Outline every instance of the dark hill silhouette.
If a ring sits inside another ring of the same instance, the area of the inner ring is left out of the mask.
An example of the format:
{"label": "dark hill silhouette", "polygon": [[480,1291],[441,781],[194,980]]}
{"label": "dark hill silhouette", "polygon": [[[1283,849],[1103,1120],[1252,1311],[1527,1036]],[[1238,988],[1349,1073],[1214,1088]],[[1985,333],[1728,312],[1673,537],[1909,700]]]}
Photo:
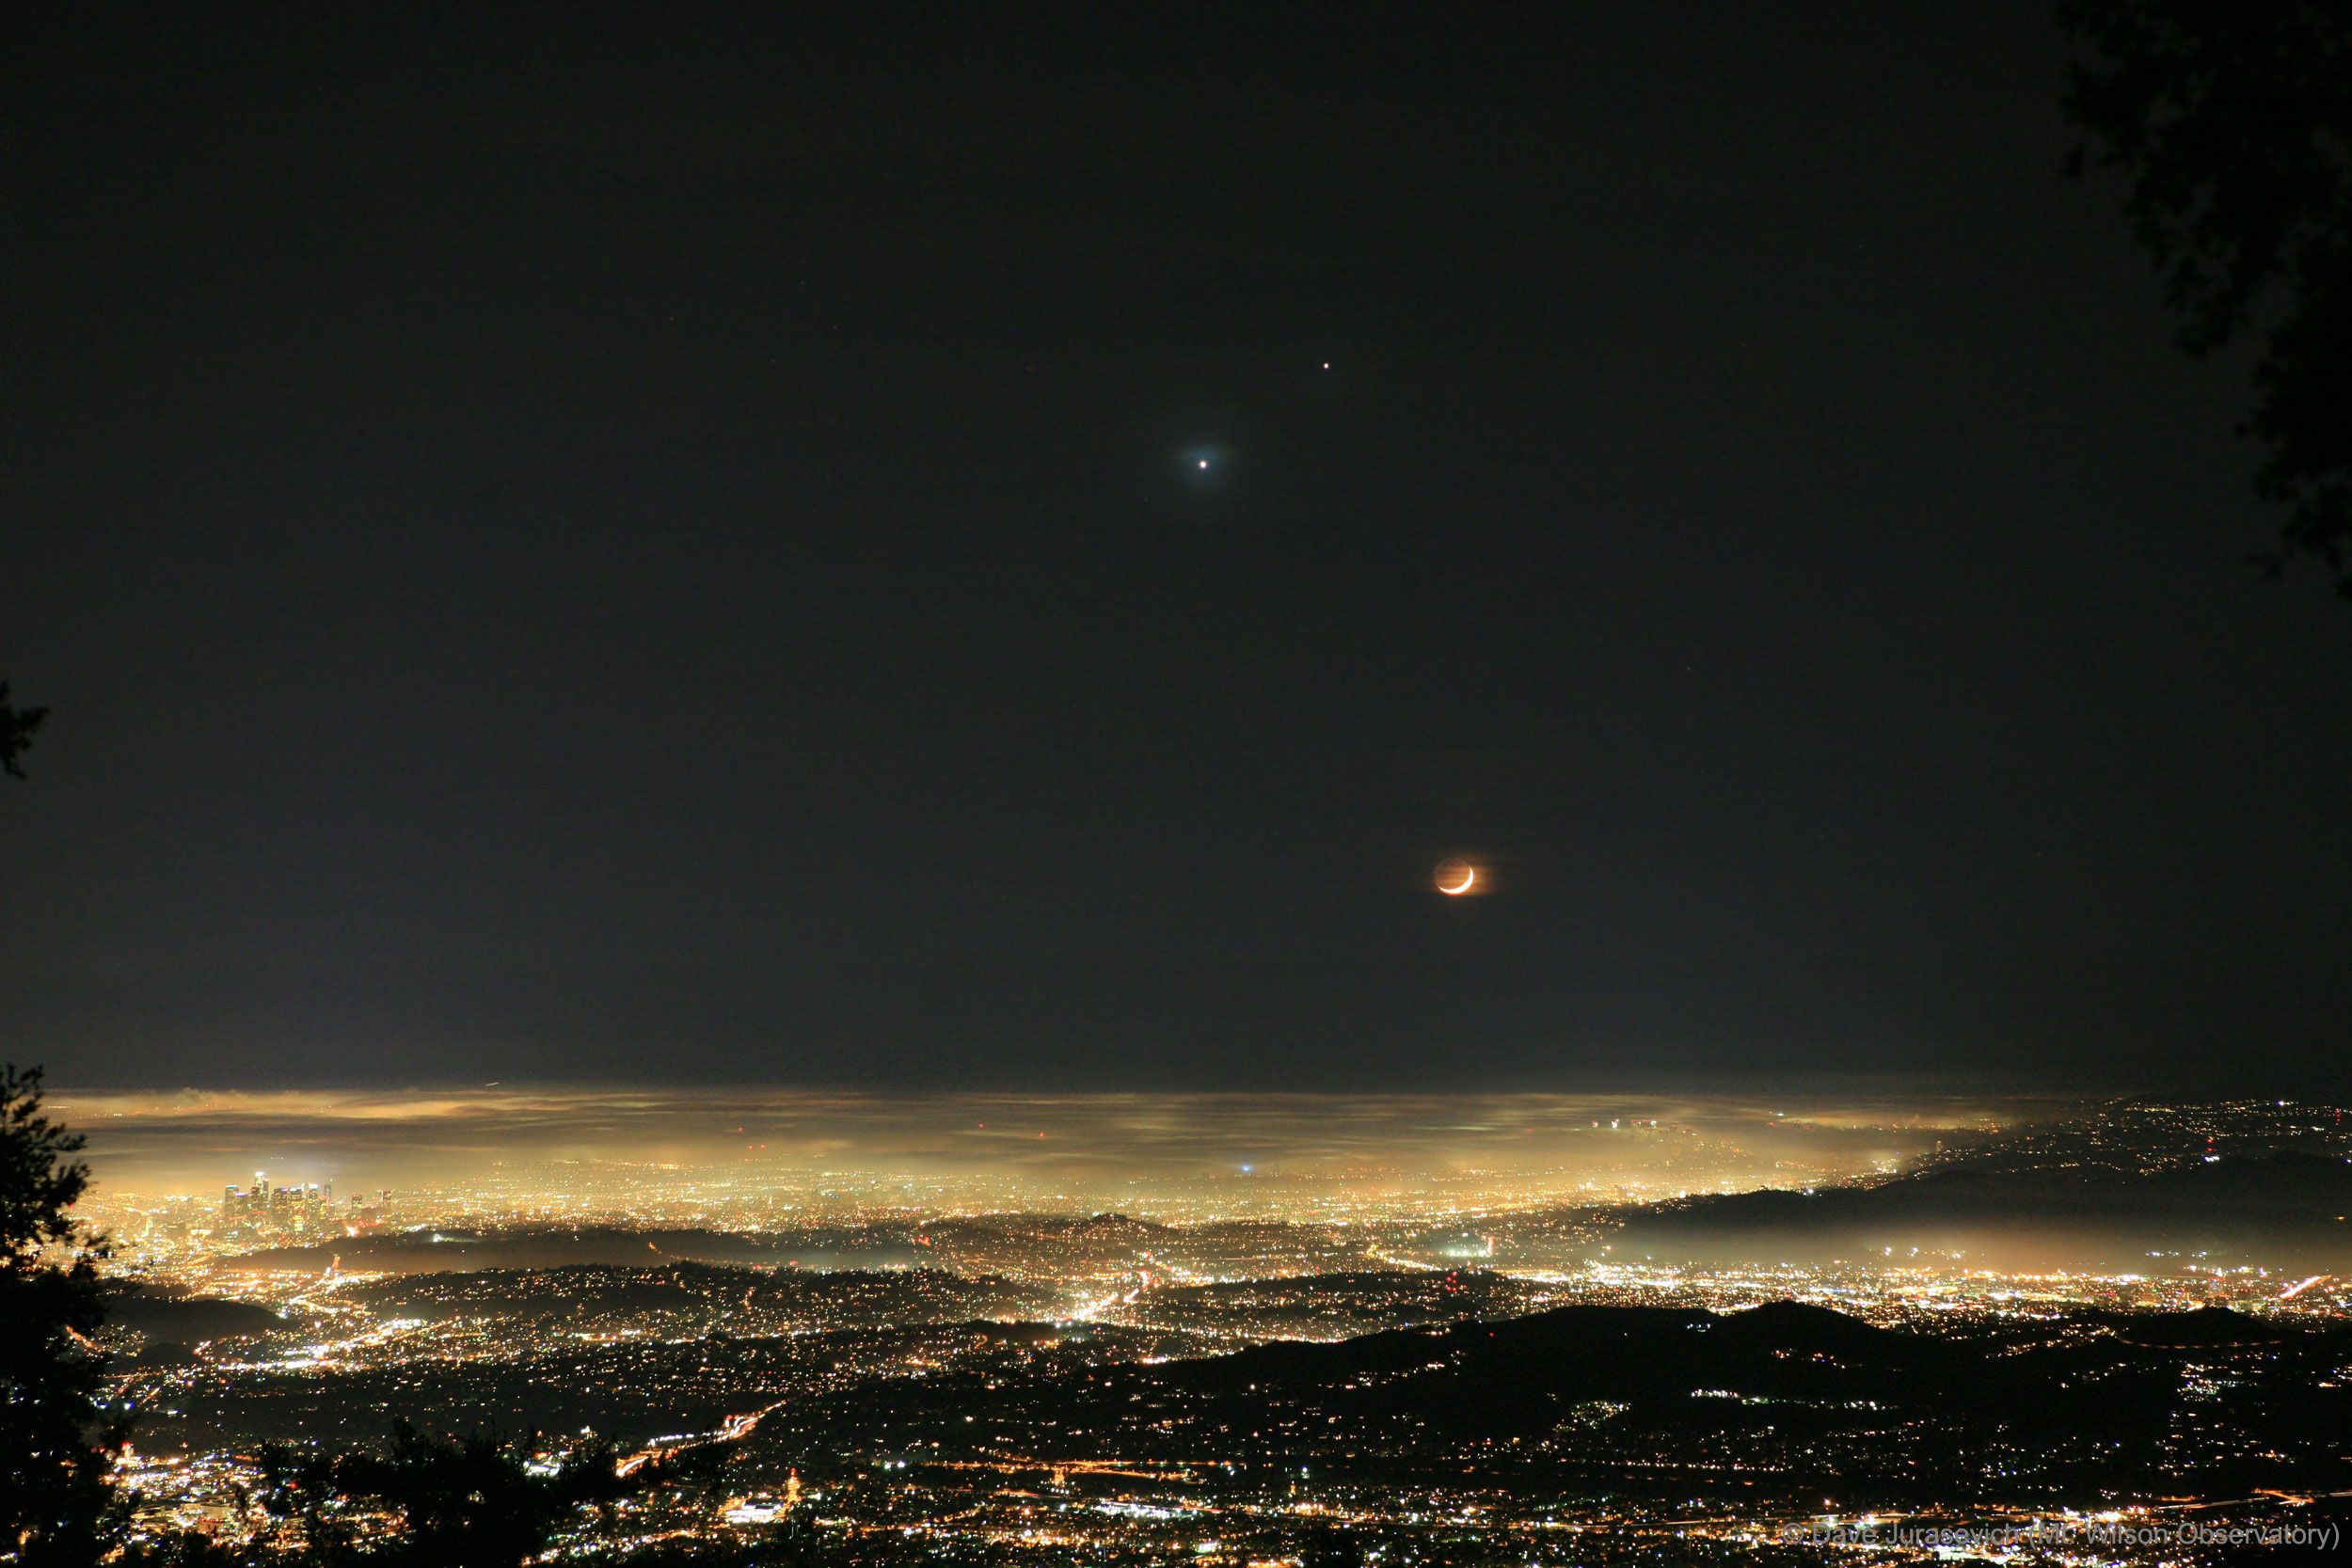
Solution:
{"label": "dark hill silhouette", "polygon": [[2023,1261],[2080,1264],[2145,1259],[2149,1253],[2203,1252],[2234,1259],[2324,1267],[2352,1265],[2352,1162],[2331,1156],[2282,1153],[2260,1158],[2224,1158],[2147,1174],[2099,1167],[1935,1169],[1868,1186],[1827,1188],[1811,1193],[1772,1190],[1693,1198],[1634,1212],[1610,1243],[1615,1251],[1682,1257],[1812,1259],[1924,1248],[1993,1252]]}
{"label": "dark hill silhouette", "polygon": [[[1758,1483],[1804,1491],[1867,1483],[1888,1497],[1942,1498],[1993,1495],[2030,1467],[2056,1497],[2180,1488],[2180,1457],[2167,1436],[2216,1395],[2194,1387],[2223,1368],[2230,1410],[2245,1439],[2234,1451],[2197,1459],[2208,1486],[2352,1486],[2340,1444],[2348,1396],[2332,1380],[2352,1347],[2352,1329],[2266,1322],[2222,1310],[2165,1314],[2082,1313],[2061,1320],[1927,1333],[1874,1326],[1826,1307],[1780,1302],[1728,1314],[1670,1307],[1581,1306],[1438,1329],[1391,1330],[1334,1343],[1281,1343],[1203,1360],[1142,1367],[1017,1398],[1045,1434],[1091,1432],[1109,1441],[1172,1447],[1237,1432],[1328,1462],[1337,1454],[1512,1453],[1624,1487],[1676,1489],[1675,1465],[1709,1474],[1724,1452],[1751,1455]],[[993,1386],[925,1413],[955,1439],[965,1409],[997,1409],[1006,1396]]]}
{"label": "dark hill silhouette", "polygon": [[2106,1324],[2119,1338],[2135,1345],[2170,1349],[2238,1348],[2279,1344],[2289,1338],[2284,1332],[2249,1314],[2216,1306],[2177,1313],[2100,1313],[2091,1316]]}
{"label": "dark hill silhouette", "polygon": [[1782,1301],[1744,1313],[1636,1307],[1574,1306],[1499,1322],[1467,1323],[1438,1331],[1398,1330],[1325,1345],[1284,1343],[1181,1366],[1169,1377],[1196,1390],[1311,1389],[1358,1394],[1366,1409],[1381,1403],[1424,1406],[1433,1420],[1453,1427],[1464,1414],[1514,1430],[1565,1402],[1683,1400],[1701,1388],[1745,1398],[1856,1399],[1898,1382],[1957,1380],[1972,1369],[1943,1340],[1878,1328],[1826,1308]]}
{"label": "dark hill silhouette", "polygon": [[106,1320],[111,1325],[135,1331],[148,1347],[194,1344],[205,1340],[269,1333],[288,1326],[285,1320],[272,1309],[255,1304],[191,1294],[135,1283],[110,1291],[106,1295]]}

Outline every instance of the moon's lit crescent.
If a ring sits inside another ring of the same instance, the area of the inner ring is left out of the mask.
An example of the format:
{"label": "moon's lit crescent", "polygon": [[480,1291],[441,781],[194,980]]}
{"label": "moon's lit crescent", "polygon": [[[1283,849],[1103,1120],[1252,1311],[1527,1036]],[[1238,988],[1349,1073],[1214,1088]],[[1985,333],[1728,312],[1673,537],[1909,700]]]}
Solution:
{"label": "moon's lit crescent", "polygon": [[[1461,879],[1457,884],[1448,885],[1441,879],[1437,884],[1438,891],[1449,895],[1460,895],[1470,891],[1476,879],[1476,868],[1467,863],[1455,863],[1460,865]],[[1440,866],[1440,875],[1444,873],[1447,868]]]}

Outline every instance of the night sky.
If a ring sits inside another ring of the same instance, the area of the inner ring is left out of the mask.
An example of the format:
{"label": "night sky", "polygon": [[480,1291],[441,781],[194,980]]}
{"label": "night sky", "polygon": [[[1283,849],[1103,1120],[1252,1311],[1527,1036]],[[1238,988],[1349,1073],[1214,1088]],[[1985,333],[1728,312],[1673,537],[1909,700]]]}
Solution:
{"label": "night sky", "polygon": [[[2251,494],[2244,363],[2183,357],[2110,181],[2064,177],[2063,44],[2039,4],[1318,11],[715,7],[16,8],[8,30],[0,674],[53,716],[0,800],[0,1050],[71,1084],[310,1084],[536,1077],[1035,1086],[1530,1087],[1836,1072],[2283,1091],[2336,1076],[2352,1046],[2352,616],[2313,568],[2267,583],[2243,562],[2277,528]],[[1491,897],[1438,896],[1431,867],[1456,854],[1486,867]]]}

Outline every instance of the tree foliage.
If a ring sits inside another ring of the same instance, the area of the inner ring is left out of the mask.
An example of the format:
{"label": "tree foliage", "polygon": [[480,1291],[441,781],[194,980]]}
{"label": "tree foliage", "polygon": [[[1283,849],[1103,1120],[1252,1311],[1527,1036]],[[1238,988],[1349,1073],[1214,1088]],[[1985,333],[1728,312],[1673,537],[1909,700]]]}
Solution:
{"label": "tree foliage", "polygon": [[74,1158],[84,1142],[42,1114],[40,1071],[0,1067],[0,1457],[8,1471],[0,1487],[0,1557],[11,1546],[24,1568],[74,1568],[99,1560],[109,1497],[107,1482],[113,1434],[99,1418],[103,1356],[90,1340],[103,1319],[103,1303],[92,1260],[100,1246],[68,1213],[87,1185],[87,1168]]}
{"label": "tree foliage", "polygon": [[18,708],[8,703],[9,688],[7,682],[0,680],[0,771],[21,779],[25,776],[17,759],[30,744],[32,736],[47,716],[47,709],[35,707]]}
{"label": "tree foliage", "polygon": [[610,1445],[590,1445],[548,1471],[534,1470],[493,1434],[431,1437],[404,1423],[396,1428],[389,1450],[299,1457],[281,1450],[268,1460],[273,1484],[264,1500],[270,1512],[295,1528],[305,1561],[328,1568],[353,1563],[413,1565],[417,1568],[514,1568],[547,1548],[558,1526],[590,1505],[611,1502],[631,1488],[617,1473]]}
{"label": "tree foliage", "polygon": [[2072,66],[2066,112],[2087,138],[2074,157],[2078,170],[2093,142],[2101,164],[2122,169],[2129,181],[2125,211],[2140,241],[2157,262],[2185,349],[2205,356],[2245,334],[2257,347],[2254,410],[2242,427],[2265,448],[2258,489],[2286,509],[2281,549],[2262,559],[2276,567],[2296,553],[2317,554],[2335,573],[2339,591],[2352,597],[2352,8],[2338,0],[2058,0],[2061,25],[2091,56]]}

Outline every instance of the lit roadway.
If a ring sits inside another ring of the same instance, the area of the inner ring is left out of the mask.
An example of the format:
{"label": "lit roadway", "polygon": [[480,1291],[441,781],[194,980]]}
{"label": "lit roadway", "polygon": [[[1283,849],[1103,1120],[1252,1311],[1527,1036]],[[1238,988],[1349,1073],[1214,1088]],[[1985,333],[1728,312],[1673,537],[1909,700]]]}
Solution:
{"label": "lit roadway", "polygon": [[666,1446],[649,1447],[620,1460],[615,1466],[615,1476],[626,1478],[650,1463],[658,1463],[690,1449],[737,1441],[750,1434],[766,1417],[782,1408],[787,1401],[779,1400],[756,1411],[728,1417],[717,1431],[707,1435]]}

